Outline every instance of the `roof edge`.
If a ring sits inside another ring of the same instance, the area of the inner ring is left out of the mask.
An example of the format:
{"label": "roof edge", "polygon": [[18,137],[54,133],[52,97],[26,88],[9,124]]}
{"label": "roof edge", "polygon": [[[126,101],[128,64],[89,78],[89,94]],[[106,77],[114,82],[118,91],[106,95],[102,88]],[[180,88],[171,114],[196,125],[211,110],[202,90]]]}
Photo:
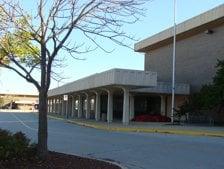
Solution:
{"label": "roof edge", "polygon": [[[177,25],[176,29],[177,31],[177,40],[180,40],[189,37],[205,30],[209,27],[213,27],[219,25],[224,24],[224,4],[222,4],[210,10],[192,18],[185,21]],[[155,49],[168,44],[172,43],[173,31],[173,27],[171,27],[167,29],[150,37],[143,40],[139,42],[134,45],[134,50],[137,52],[146,52],[146,51]]]}

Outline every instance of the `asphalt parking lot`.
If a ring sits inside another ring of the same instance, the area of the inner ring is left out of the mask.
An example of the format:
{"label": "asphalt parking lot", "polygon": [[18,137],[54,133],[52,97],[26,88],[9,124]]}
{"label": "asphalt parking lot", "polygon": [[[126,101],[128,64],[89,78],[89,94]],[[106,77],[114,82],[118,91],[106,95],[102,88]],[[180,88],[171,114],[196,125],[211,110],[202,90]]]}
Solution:
{"label": "asphalt parking lot", "polygon": [[[130,169],[224,169],[224,138],[214,137],[199,137],[175,135],[142,133],[133,133],[113,132],[87,128],[64,122],[64,121],[49,119],[49,132],[48,130],[49,137],[48,141],[49,149],[56,151],[83,156],[115,161]],[[37,115],[33,113],[8,113],[0,112],[0,128],[7,129],[13,132],[22,131],[35,142],[37,139]]]}

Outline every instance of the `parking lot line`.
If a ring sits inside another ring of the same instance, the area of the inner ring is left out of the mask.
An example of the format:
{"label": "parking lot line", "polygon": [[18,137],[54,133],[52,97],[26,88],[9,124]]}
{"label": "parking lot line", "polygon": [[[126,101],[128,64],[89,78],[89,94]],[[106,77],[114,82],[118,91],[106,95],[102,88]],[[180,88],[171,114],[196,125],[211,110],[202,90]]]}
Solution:
{"label": "parking lot line", "polygon": [[31,130],[37,131],[37,129],[35,128],[33,128],[29,126],[26,124],[25,123],[24,121],[23,121],[13,113],[10,113],[13,117],[25,127]]}

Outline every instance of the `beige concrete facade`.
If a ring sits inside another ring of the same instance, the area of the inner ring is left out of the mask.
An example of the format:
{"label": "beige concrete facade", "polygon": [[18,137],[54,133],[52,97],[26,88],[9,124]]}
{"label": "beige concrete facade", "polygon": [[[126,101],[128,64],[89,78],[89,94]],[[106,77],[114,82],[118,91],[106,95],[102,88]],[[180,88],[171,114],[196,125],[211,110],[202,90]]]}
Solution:
{"label": "beige concrete facade", "polygon": [[[170,28],[160,33],[141,41],[135,45],[135,51],[145,53],[145,71],[114,69],[92,75],[87,77],[51,90],[48,92],[49,100],[49,112],[53,113],[57,113],[66,117],[79,118],[84,118],[88,119],[95,118],[96,121],[105,120],[109,123],[118,118],[125,124],[126,124],[137,115],[147,114],[154,115],[164,115],[170,117],[171,109],[172,53],[173,48],[172,44],[173,30]],[[176,74],[175,97],[175,107],[177,108],[183,104],[188,98],[189,94],[199,90],[202,84],[210,83],[215,73],[215,66],[218,59],[224,59],[224,4],[205,13],[177,25],[177,39]],[[68,100],[63,99],[63,95],[68,95]]]}
{"label": "beige concrete facade", "polygon": [[[130,119],[134,117],[134,111],[133,98],[130,105],[130,94],[132,90],[137,88],[152,87],[156,87],[157,83],[157,75],[155,72],[147,71],[132,70],[122,69],[113,69],[104,72],[98,73],[76,81],[51,90],[48,93],[48,112],[62,115],[68,118],[84,118],[86,119],[95,118],[96,121],[101,120],[105,120],[109,123],[119,116],[120,120],[125,124],[128,124]],[[61,104],[59,104],[59,108],[57,108],[57,100],[61,99]],[[113,112],[120,112],[119,114]],[[114,99],[117,97],[119,99]]]}
{"label": "beige concrete facade", "polygon": [[[215,32],[212,34],[207,34],[203,32],[193,36],[186,39],[181,40],[177,42],[176,52],[176,82],[183,83],[187,83],[191,85],[192,91],[197,91],[200,89],[201,85],[210,83],[216,71],[215,67],[218,59],[224,59],[224,23],[223,25],[212,29]],[[151,51],[147,51],[145,55],[145,70],[157,71],[158,75],[158,81],[169,82],[172,78],[172,44],[170,44]]]}
{"label": "beige concrete facade", "polygon": [[34,105],[37,104],[38,104],[38,95],[19,94],[15,94],[1,93],[0,96],[2,100],[3,98],[3,101],[2,105],[4,109],[4,106],[8,108],[11,108],[9,107],[13,105],[9,105],[13,103],[14,103],[15,107],[12,107],[20,110],[32,110],[34,109]]}
{"label": "beige concrete facade", "polygon": [[[192,18],[177,25],[176,28],[177,40],[179,40],[184,39],[188,37],[193,36],[201,32],[207,31],[208,29],[212,29],[224,23],[224,5],[221,5],[217,7],[202,14]],[[165,46],[173,42],[173,29],[172,27],[152,36],[141,41],[135,44],[134,49],[138,52],[145,52],[160,48],[160,47]]]}
{"label": "beige concrete facade", "polygon": [[[176,83],[185,83],[190,84],[192,92],[198,91],[203,84],[208,84],[212,81],[212,77],[214,76],[216,71],[215,67],[218,59],[220,60],[224,59],[224,4],[214,9],[191,19],[178,25],[177,28],[177,37],[179,36],[176,47]],[[154,71],[158,73],[158,81],[167,82],[171,82],[172,76],[172,55],[173,49],[172,40],[167,40],[170,38],[172,39],[172,28],[169,29],[136,44],[135,49],[137,51],[141,51],[145,52],[145,70]],[[167,42],[162,44],[162,41]]]}
{"label": "beige concrete facade", "polygon": [[99,73],[94,74],[82,79],[80,79],[71,83],[66,84],[60,87],[53,89],[48,92],[48,96],[60,95],[63,94],[67,93],[84,91],[92,89],[92,90],[113,85],[122,86],[129,86],[130,88],[140,86],[138,87],[156,86],[157,82],[157,74],[156,72],[146,71],[135,70],[121,69],[113,69]]}

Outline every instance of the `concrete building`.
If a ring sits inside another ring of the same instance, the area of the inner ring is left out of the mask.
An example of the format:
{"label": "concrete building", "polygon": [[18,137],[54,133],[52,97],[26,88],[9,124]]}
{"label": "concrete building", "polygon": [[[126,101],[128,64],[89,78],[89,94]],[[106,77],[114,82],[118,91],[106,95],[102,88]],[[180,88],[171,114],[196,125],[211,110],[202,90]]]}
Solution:
{"label": "concrete building", "polygon": [[[215,71],[215,67],[217,63],[217,59],[224,59],[224,4],[209,11],[177,25],[177,43],[176,49],[177,53],[176,60],[176,82],[186,83],[190,84],[192,92],[198,91],[202,84],[207,84],[211,82],[216,70]],[[173,32],[173,28],[170,28],[153,36],[141,41],[135,45],[135,51],[145,53],[145,70],[149,70],[157,72],[158,76],[158,81],[170,82],[170,79],[172,79],[172,54],[173,46],[172,42]]]}
{"label": "concrete building", "polygon": [[0,108],[5,109],[10,109],[27,110],[32,110],[36,107],[33,107],[38,104],[38,95],[22,94],[4,93],[0,93],[0,99],[2,100],[0,106]]}
{"label": "concrete building", "polygon": [[[135,44],[135,51],[145,53],[145,71],[114,69],[87,77],[51,90],[48,92],[49,100],[49,112],[54,113],[58,113],[67,116],[77,118],[94,118],[97,120],[106,120],[111,123],[114,120],[121,120],[125,125],[135,116],[143,114],[158,114],[170,116],[171,108],[171,92],[172,70],[172,42],[173,32],[172,27],[168,29]],[[175,101],[176,108],[182,104],[190,93],[198,91],[203,84],[210,83],[215,73],[215,66],[218,59],[224,59],[224,4],[209,11],[177,25],[177,45],[176,68],[176,85],[175,92],[176,96]]]}

